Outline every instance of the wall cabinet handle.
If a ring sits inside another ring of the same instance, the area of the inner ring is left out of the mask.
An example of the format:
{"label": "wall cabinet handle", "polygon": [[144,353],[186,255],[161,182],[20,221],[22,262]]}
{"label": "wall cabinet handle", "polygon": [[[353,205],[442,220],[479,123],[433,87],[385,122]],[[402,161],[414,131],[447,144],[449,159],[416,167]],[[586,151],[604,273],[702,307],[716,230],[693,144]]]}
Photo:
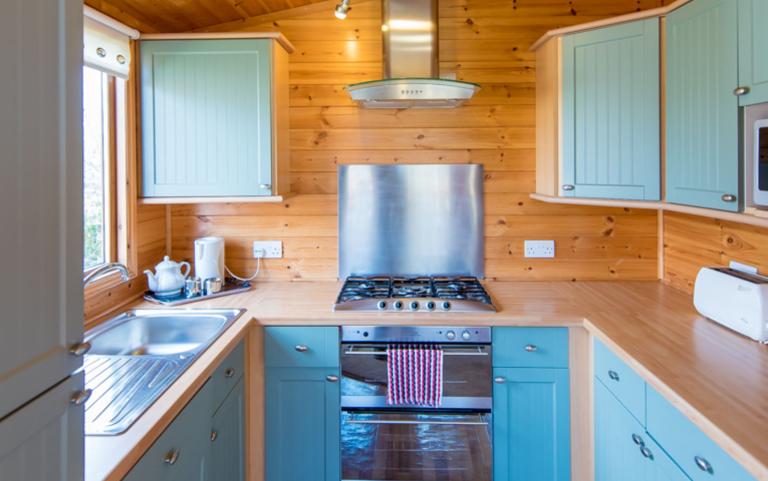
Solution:
{"label": "wall cabinet handle", "polygon": [[506,378],[502,376],[499,376],[494,378],[494,382],[498,384],[503,384],[506,382]]}
{"label": "wall cabinet handle", "polygon": [[619,375],[616,371],[610,370],[609,369],[608,374],[610,379],[617,382],[620,380],[620,376]]}
{"label": "wall cabinet handle", "polygon": [[575,190],[575,186],[571,184],[566,184],[562,185],[562,190],[565,191],[571,191]]}
{"label": "wall cabinet handle", "polygon": [[218,432],[215,430],[211,430],[210,438],[211,442],[215,442],[218,437]]}
{"label": "wall cabinet handle", "polygon": [[635,444],[639,446],[644,446],[645,444],[643,439],[640,435],[633,433],[632,435],[632,439]]}
{"label": "wall cabinet handle", "polygon": [[338,382],[339,379],[338,376],[334,375],[329,375],[325,377],[328,382]]}
{"label": "wall cabinet handle", "polygon": [[652,451],[646,446],[644,445],[640,447],[640,451],[643,456],[648,459],[653,460],[653,455]]}
{"label": "wall cabinet handle", "polygon": [[538,349],[537,345],[529,344],[525,346],[525,351],[531,353],[536,352]]}
{"label": "wall cabinet handle", "polygon": [[306,352],[308,351],[308,347],[305,345],[297,345],[296,344],[295,349],[297,352]]}
{"label": "wall cabinet handle", "polygon": [[84,389],[86,390],[79,391],[73,394],[71,398],[70,397],[70,402],[76,406],[80,406],[87,402],[87,400],[91,397],[92,393],[92,389]]}
{"label": "wall cabinet handle", "polygon": [[259,187],[260,189],[271,190],[272,186],[271,184],[260,184]]}
{"label": "wall cabinet handle", "polygon": [[70,346],[69,353],[75,356],[80,357],[87,353],[90,350],[92,346],[90,342],[80,342],[82,343],[77,343]]}
{"label": "wall cabinet handle", "polygon": [[695,455],[694,460],[698,468],[703,471],[711,474],[713,471],[712,465],[704,458],[700,456],[696,456]]}
{"label": "wall cabinet handle", "polygon": [[166,453],[164,457],[164,463],[170,465],[174,465],[177,461],[180,455],[180,450],[176,449],[172,449]]}
{"label": "wall cabinet handle", "polygon": [[736,96],[742,96],[748,94],[750,91],[750,87],[746,86],[741,86],[734,89],[733,94]]}
{"label": "wall cabinet handle", "polygon": [[737,196],[730,194],[725,194],[720,198],[725,202],[734,202],[737,200]]}
{"label": "wall cabinet handle", "polygon": [[230,367],[231,368],[227,368],[224,372],[224,376],[227,378],[231,378],[235,375],[235,371],[236,372],[234,368]]}

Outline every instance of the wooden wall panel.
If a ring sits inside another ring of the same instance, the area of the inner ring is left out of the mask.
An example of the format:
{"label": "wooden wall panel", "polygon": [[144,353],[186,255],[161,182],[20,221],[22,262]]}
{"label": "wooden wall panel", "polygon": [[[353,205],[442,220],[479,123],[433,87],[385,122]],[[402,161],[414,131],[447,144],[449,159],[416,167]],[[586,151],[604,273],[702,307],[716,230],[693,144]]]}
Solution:
{"label": "wooden wall panel", "polygon": [[756,266],[763,273],[768,272],[768,229],[714,219],[667,212],[664,216],[664,257],[665,261],[664,278],[665,282],[679,289],[692,293],[696,276],[700,268],[705,266],[726,265],[732,260]]}
{"label": "wooden wall panel", "polygon": [[[486,271],[489,278],[511,280],[657,279],[657,212],[606,208],[590,208],[537,203],[527,196],[535,187],[535,55],[527,49],[546,30],[662,5],[662,0],[440,0],[441,72],[482,84],[482,91],[463,108],[441,111],[417,110],[361,110],[354,106],[343,89],[345,84],[381,77],[380,2],[355,0],[348,20],[335,20],[330,9],[301,14],[270,15],[268,22],[246,21],[248,31],[282,31],[297,47],[290,64],[291,182],[296,195],[277,205],[243,204],[173,206],[171,211],[173,256],[178,259],[191,257],[194,238],[205,235],[224,235],[227,243],[227,264],[242,276],[255,269],[249,242],[255,239],[283,239],[285,259],[264,261],[264,280],[335,280],[337,267],[336,168],[342,163],[482,163],[486,168]],[[555,239],[558,255],[556,260],[528,260],[523,258],[523,239]],[[232,29],[237,24],[226,24],[210,30]]]}

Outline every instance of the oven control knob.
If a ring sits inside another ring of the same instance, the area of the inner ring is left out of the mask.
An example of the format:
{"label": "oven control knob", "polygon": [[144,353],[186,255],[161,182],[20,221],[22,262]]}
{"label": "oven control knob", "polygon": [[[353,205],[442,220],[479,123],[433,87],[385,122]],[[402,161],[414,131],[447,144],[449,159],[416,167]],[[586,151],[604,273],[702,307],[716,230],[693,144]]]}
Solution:
{"label": "oven control knob", "polygon": [[386,301],[380,300],[379,302],[378,300],[377,306],[379,310],[383,310],[386,309],[387,305]]}
{"label": "oven control knob", "polygon": [[416,301],[411,301],[409,306],[410,310],[415,311],[419,309],[419,303]]}
{"label": "oven control knob", "polygon": [[426,304],[426,308],[431,311],[435,310],[436,307],[436,303],[433,301],[428,301]]}
{"label": "oven control knob", "polygon": [[468,330],[464,330],[461,335],[462,339],[466,341],[470,340],[471,336],[471,334]]}
{"label": "oven control knob", "polygon": [[451,306],[451,303],[448,301],[443,301],[441,304],[441,308],[444,310],[450,310]]}
{"label": "oven control knob", "polygon": [[395,301],[393,305],[396,310],[402,310],[403,308],[403,302],[399,300],[397,301]]}
{"label": "oven control knob", "polygon": [[450,330],[446,332],[446,338],[449,340],[454,340],[456,336],[455,332],[451,330]]}

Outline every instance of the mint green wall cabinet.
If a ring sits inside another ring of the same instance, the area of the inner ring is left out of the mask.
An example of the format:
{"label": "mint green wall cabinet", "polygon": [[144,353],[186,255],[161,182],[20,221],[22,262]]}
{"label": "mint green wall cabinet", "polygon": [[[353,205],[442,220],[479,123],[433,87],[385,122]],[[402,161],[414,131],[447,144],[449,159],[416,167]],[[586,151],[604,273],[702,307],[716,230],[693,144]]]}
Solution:
{"label": "mint green wall cabinet", "polygon": [[741,201],[739,146],[739,119],[738,98],[732,93],[738,85],[738,43],[737,20],[738,0],[696,0],[670,13],[666,21],[666,197],[667,202],[738,212]]}
{"label": "mint green wall cabinet", "polygon": [[562,41],[562,196],[643,200],[659,200],[661,171],[660,130],[659,19],[648,19],[565,36]]}
{"label": "mint green wall cabinet", "polygon": [[[265,332],[266,397],[266,478],[270,481],[340,481],[340,378],[338,327],[266,327]],[[308,359],[314,359],[312,367],[307,367]]]}
{"label": "mint green wall cabinet", "polygon": [[140,44],[142,127],[142,196],[146,198],[270,196],[277,193],[275,153],[279,147],[275,129],[284,127],[275,123],[273,114],[282,108],[281,101],[272,93],[287,91],[276,84],[275,74],[278,60],[284,58],[271,39],[196,39],[192,40],[144,40]]}
{"label": "mint green wall cabinet", "polygon": [[568,330],[564,328],[510,328],[493,328],[493,375],[494,379],[493,396],[493,435],[494,447],[493,476],[495,481],[513,481],[533,479],[540,481],[566,481],[570,479],[570,403],[568,359]]}
{"label": "mint green wall cabinet", "polygon": [[213,481],[219,480],[226,481],[243,481],[245,477],[244,449],[245,429],[245,420],[244,381],[242,377],[213,415],[210,438],[211,444],[211,451],[208,480]]}
{"label": "mint green wall cabinet", "polygon": [[750,105],[758,103],[768,102],[768,30],[765,26],[768,15],[768,3],[764,0],[739,0],[739,83],[741,87],[745,87],[749,90],[738,98],[741,106]]}

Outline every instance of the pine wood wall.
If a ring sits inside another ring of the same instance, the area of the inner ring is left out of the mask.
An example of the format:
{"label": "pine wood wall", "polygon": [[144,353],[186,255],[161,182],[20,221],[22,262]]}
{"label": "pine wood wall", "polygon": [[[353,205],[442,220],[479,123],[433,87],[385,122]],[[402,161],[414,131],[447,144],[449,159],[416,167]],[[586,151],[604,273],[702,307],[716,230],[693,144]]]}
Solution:
{"label": "pine wood wall", "polygon": [[[528,47],[548,29],[659,6],[663,0],[440,0],[440,49],[442,74],[455,73],[459,79],[481,83],[482,91],[465,107],[453,110],[360,110],[351,103],[342,88],[348,83],[381,78],[380,2],[353,0],[353,9],[347,21],[335,20],[330,9],[299,15],[287,13],[262,24],[247,23],[248,31],[280,30],[297,46],[291,58],[291,152],[292,188],[298,194],[277,205],[232,204],[220,205],[185,205],[172,207],[172,250],[174,258],[191,258],[193,239],[206,235],[223,235],[226,239],[227,264],[242,276],[255,268],[250,246],[253,239],[281,239],[284,243],[284,259],[265,261],[265,278],[271,280],[335,280],[337,269],[336,166],[341,163],[367,162],[396,163],[483,163],[486,170],[486,272],[489,278],[503,280],[562,280],[657,279],[657,221],[655,212],[549,205],[532,201],[527,195],[535,189],[535,61]],[[556,260],[523,259],[523,239],[556,239]]]}

